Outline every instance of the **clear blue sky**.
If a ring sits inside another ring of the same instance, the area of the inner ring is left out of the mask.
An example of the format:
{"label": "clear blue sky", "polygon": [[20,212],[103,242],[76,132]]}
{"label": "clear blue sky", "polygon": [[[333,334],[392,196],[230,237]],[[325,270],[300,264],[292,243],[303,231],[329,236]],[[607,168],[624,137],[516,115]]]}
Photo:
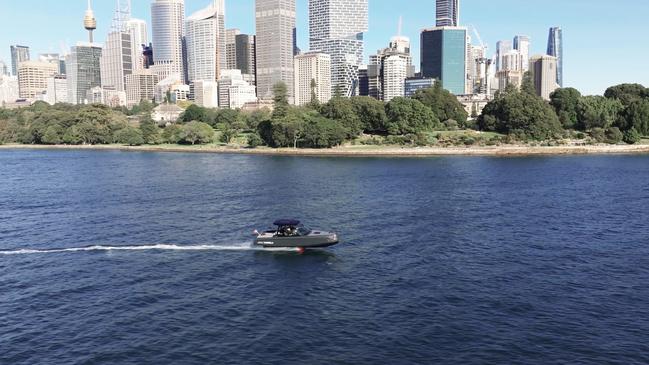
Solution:
{"label": "clear blue sky", "polygon": [[[649,0],[490,0],[461,0],[461,24],[475,26],[493,53],[497,40],[513,38],[515,34],[531,35],[533,53],[545,53],[548,27],[561,26],[564,31],[564,75],[565,86],[575,87],[588,94],[601,94],[607,86],[625,82],[637,82],[649,86],[648,47],[649,25],[646,18],[649,13]],[[0,0],[0,59],[10,64],[9,45],[22,44],[32,47],[32,55],[47,52],[60,52],[62,44],[69,46],[87,38],[82,22],[87,0]],[[370,28],[366,36],[366,56],[386,45],[390,37],[396,33],[399,15],[403,16],[404,22],[403,34],[412,38],[415,63],[419,62],[419,30],[434,25],[435,0],[370,0]],[[247,33],[254,33],[254,0],[226,0],[227,16],[227,27],[238,28]],[[114,13],[115,0],[94,0],[95,12],[99,23],[96,38],[100,43],[104,40]],[[304,50],[308,49],[308,23],[307,0],[296,0],[298,7],[298,28],[299,46]],[[150,0],[132,0],[134,17],[150,20]],[[209,4],[210,0],[186,0],[187,15]],[[31,29],[26,27],[27,23],[33,25]]]}

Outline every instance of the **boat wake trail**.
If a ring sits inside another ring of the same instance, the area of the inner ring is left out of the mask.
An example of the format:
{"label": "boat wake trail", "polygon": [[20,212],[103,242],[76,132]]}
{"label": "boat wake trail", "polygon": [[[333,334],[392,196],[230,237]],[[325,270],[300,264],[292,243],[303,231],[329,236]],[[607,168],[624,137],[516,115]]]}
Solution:
{"label": "boat wake trail", "polygon": [[266,248],[254,247],[249,243],[235,245],[214,245],[210,244],[198,245],[188,245],[160,244],[142,245],[120,246],[97,245],[82,247],[44,249],[28,249],[0,250],[0,255],[18,255],[41,254],[71,253],[105,251],[105,252],[118,251],[252,251],[275,252],[298,252],[298,249],[284,248]]}

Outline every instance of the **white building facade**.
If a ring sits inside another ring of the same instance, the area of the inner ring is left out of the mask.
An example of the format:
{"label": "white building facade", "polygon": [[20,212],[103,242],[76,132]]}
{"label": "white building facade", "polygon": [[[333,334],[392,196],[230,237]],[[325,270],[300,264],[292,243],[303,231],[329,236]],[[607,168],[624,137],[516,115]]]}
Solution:
{"label": "white building facade", "polygon": [[185,33],[184,27],[185,7],[184,0],[155,0],[151,5],[152,35],[152,39],[154,50],[154,64],[168,69],[167,74],[178,74],[184,79],[185,71],[183,53],[183,37]]}
{"label": "white building facade", "polygon": [[[199,80],[216,81],[219,77],[221,70],[225,69],[227,65],[226,56],[226,47],[225,18],[223,0],[221,0],[210,6],[197,12],[186,19],[186,40],[187,50],[188,82]],[[156,51],[154,47],[154,56]]]}
{"label": "white building facade", "polygon": [[140,71],[145,69],[143,53],[143,46],[148,45],[148,37],[147,24],[144,20],[132,18],[125,23],[126,30],[131,36],[132,57],[133,71]]}
{"label": "white building facade", "polygon": [[224,70],[218,82],[219,107],[223,108],[236,109],[243,107],[246,103],[258,101],[257,100],[256,88],[244,80],[240,70]]}
{"label": "white building facade", "polygon": [[218,81],[208,81],[198,80],[193,83],[194,91],[194,101],[196,105],[207,108],[219,108],[219,96]]}
{"label": "white building facade", "polygon": [[319,103],[326,103],[332,98],[331,77],[331,58],[328,54],[317,52],[311,52],[295,56],[295,105],[305,105],[311,102],[314,93]]}
{"label": "white building facade", "polygon": [[68,88],[67,79],[65,75],[56,75],[47,79],[47,91],[45,96],[45,100],[48,104],[53,105],[59,103],[68,103]]}

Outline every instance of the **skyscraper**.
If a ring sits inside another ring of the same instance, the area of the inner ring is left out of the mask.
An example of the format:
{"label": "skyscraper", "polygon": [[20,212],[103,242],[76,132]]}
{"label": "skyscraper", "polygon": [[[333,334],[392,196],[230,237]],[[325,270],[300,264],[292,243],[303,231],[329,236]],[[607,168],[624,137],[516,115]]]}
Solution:
{"label": "skyscraper", "polygon": [[240,34],[235,37],[236,58],[236,64],[235,69],[241,70],[244,80],[248,82],[252,85],[256,85],[256,35]]}
{"label": "skyscraper", "polygon": [[96,87],[101,87],[101,69],[100,62],[102,54],[102,49],[99,45],[91,43],[80,43],[76,46],[71,48],[71,52],[66,59],[66,67],[68,87],[68,99],[71,104],[85,104],[88,91]]}
{"label": "skyscraper", "polygon": [[294,31],[296,19],[295,0],[256,0],[255,7],[256,11],[257,57],[257,92],[260,99],[268,100],[273,98],[273,87],[278,81],[286,84],[289,98],[294,99],[294,58],[293,54],[294,48]]}
{"label": "skyscraper", "polygon": [[237,53],[236,48],[236,36],[240,34],[240,29],[226,29],[226,69],[237,69],[237,62],[236,57]]}
{"label": "skyscraper", "polygon": [[147,24],[144,20],[132,18],[127,21],[125,26],[127,31],[131,34],[131,39],[132,55],[133,71],[140,71],[146,68],[143,54],[144,50],[144,47],[148,45],[148,39]]}
{"label": "skyscraper", "polygon": [[549,35],[547,51],[547,55],[551,56],[556,57],[557,61],[557,65],[556,69],[557,73],[556,81],[559,86],[563,88],[563,35],[561,27],[554,27],[549,29]]}
{"label": "skyscraper", "polygon": [[557,58],[553,56],[545,55],[531,57],[530,64],[530,69],[536,90],[537,94],[546,100],[550,100],[550,94],[559,87],[560,87],[556,81],[557,69]]}
{"label": "skyscraper", "polygon": [[226,40],[224,6],[224,0],[217,0],[214,4],[193,14],[187,18],[186,25],[187,62],[189,82],[197,80],[215,81],[219,78],[221,71],[227,68],[226,51]]}
{"label": "skyscraper", "polygon": [[530,47],[530,38],[525,35],[519,35],[514,37],[514,41],[513,48],[518,51],[519,51],[522,57],[522,68],[523,72],[527,72],[529,69]]}
{"label": "skyscraper", "polygon": [[454,94],[459,95],[466,93],[466,80],[467,74],[466,70],[467,42],[467,29],[462,27],[437,27],[423,30],[421,34],[421,71],[422,77],[429,78],[433,78],[441,81],[444,88]]}
{"label": "skyscraper", "polygon": [[17,45],[10,46],[11,53],[12,71],[12,75],[17,76],[18,66],[19,62],[30,61],[30,56],[29,47],[25,46]]}
{"label": "skyscraper", "polygon": [[436,24],[438,27],[445,26],[459,26],[459,0],[436,0]]}
{"label": "skyscraper", "polygon": [[358,69],[363,62],[364,44],[363,37],[368,28],[368,0],[309,0],[310,51],[319,51],[330,55],[332,64],[332,89],[345,96],[357,95],[358,83]]}
{"label": "skyscraper", "polygon": [[509,52],[513,49],[512,42],[508,40],[503,40],[496,43],[496,70],[499,71],[503,69],[503,63],[502,59],[505,54]]}
{"label": "skyscraper", "polygon": [[133,73],[132,50],[132,38],[129,31],[116,30],[109,33],[103,50],[100,64],[101,66],[101,73],[102,87],[109,90],[121,91],[125,91],[125,76]]}
{"label": "skyscraper", "polygon": [[131,13],[130,2],[121,3],[120,0],[117,0],[115,16],[104,46],[100,63],[101,71],[102,88],[106,90],[125,92],[125,79],[126,75],[132,74],[134,69],[133,58],[133,37],[128,25]]}
{"label": "skyscraper", "polygon": [[184,81],[185,73],[183,45],[183,39],[185,32],[184,26],[185,8],[184,0],[155,0],[151,5],[152,35],[153,46],[155,50],[153,56],[155,65],[167,69],[166,74],[176,74]]}

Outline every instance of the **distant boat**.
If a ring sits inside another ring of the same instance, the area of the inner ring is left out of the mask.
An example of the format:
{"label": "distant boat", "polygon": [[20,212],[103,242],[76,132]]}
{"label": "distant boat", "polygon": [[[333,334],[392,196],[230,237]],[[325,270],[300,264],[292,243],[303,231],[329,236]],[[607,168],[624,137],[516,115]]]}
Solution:
{"label": "distant boat", "polygon": [[282,219],[274,222],[277,229],[265,231],[261,233],[257,231],[253,232],[256,236],[254,245],[266,248],[295,248],[301,251],[308,249],[329,247],[339,243],[339,239],[336,233],[317,230],[312,230],[305,227],[298,220],[286,219]]}

